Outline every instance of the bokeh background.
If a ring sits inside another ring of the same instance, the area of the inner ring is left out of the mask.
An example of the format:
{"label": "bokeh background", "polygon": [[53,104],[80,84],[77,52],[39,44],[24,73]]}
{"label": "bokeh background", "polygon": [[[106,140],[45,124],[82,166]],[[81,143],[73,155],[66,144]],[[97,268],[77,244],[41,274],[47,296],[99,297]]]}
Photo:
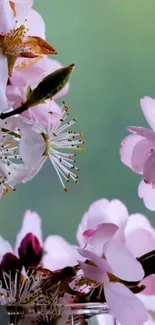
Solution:
{"label": "bokeh background", "polygon": [[0,200],[0,232],[13,243],[16,234],[21,225],[23,213],[28,208],[36,211],[42,216],[44,236],[51,234],[60,234],[70,241],[75,243],[75,235],[78,224],[83,214],[94,200],[103,197],[120,199],[128,206],[129,212],[140,212],[147,215],[155,225],[155,213],[147,211],[142,202],[137,195],[137,187],[141,178],[122,164],[119,157],[119,149],[121,141],[126,134],[126,126],[131,125],[147,125],[142,114],[139,103],[140,98],[146,95],[155,97],[155,1],[129,0],[34,0],[36,9],[41,13],[46,22],[47,30],[47,38],[59,51],[58,59],[65,65],[75,62],[76,68],[72,78],[70,91],[66,99],[71,109],[71,115],[79,120],[78,129],[84,132],[87,143],[87,153],[79,153],[77,160],[80,168],[80,185],[71,184],[69,193],[64,193],[58,180],[57,176],[50,163],[47,163],[34,180],[24,185],[18,186],[17,192],[11,193]]}

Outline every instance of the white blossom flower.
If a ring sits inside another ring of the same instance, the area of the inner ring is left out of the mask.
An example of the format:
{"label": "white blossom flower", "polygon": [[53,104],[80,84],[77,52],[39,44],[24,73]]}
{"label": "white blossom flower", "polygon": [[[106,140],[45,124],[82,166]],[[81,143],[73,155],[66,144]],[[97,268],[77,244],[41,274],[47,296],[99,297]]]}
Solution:
{"label": "white blossom flower", "polygon": [[78,171],[80,170],[75,165],[75,153],[66,153],[62,151],[66,150],[81,151],[85,151],[85,149],[80,147],[81,144],[85,144],[85,141],[77,138],[83,136],[83,132],[78,132],[68,131],[69,128],[76,123],[75,119],[65,122],[68,117],[68,108],[63,102],[62,109],[62,114],[61,118],[58,123],[53,124],[50,120],[46,129],[38,122],[34,123],[24,118],[20,119],[19,125],[21,137],[20,144],[20,154],[24,162],[30,166],[30,177],[35,176],[41,168],[46,160],[49,158],[52,164],[56,171],[65,192],[68,190],[63,182],[71,180],[78,184],[78,176],[71,170]]}

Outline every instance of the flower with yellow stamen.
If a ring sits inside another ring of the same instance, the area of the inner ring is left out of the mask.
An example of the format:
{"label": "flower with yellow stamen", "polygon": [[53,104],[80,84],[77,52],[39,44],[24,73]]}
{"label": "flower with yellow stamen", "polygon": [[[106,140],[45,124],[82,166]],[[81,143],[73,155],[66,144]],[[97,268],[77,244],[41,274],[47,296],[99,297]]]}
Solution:
{"label": "flower with yellow stamen", "polygon": [[0,46],[4,55],[7,56],[8,61],[9,75],[10,76],[12,75],[12,71],[17,58],[20,57],[31,58],[35,58],[41,55],[56,54],[57,54],[57,52],[54,47],[53,47],[47,42],[45,40],[38,36],[28,36],[27,33],[28,31],[24,25],[19,26],[21,27],[11,30],[9,33],[5,34],[0,34]]}

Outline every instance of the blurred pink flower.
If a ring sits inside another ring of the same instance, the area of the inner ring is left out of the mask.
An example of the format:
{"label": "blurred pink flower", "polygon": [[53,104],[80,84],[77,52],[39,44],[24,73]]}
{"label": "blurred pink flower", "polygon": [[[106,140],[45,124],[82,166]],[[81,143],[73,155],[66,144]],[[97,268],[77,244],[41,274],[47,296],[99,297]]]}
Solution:
{"label": "blurred pink flower", "polygon": [[[138,213],[129,215],[126,207],[120,200],[114,199],[110,201],[105,198],[93,202],[88,210],[84,215],[80,224],[77,231],[77,239],[81,247],[86,247],[101,256],[103,250],[103,246],[109,239],[113,238],[125,244],[135,257],[139,257],[155,249],[155,230],[152,226],[149,220],[144,216]],[[149,275],[142,283],[148,287],[143,291],[143,294],[151,295],[155,295],[155,285],[152,285],[155,279],[154,275]]]}
{"label": "blurred pink flower", "polygon": [[[148,219],[144,216],[138,213],[129,215],[126,206],[120,200],[114,199],[110,201],[105,198],[103,198],[92,203],[87,211],[82,218],[82,220],[78,227],[77,234],[77,240],[81,247],[87,245],[92,246],[92,249],[98,249],[98,244],[103,245],[110,237],[115,236],[118,240],[123,241],[136,257],[140,256],[154,249],[155,249],[155,231]],[[102,231],[106,233],[103,240]],[[111,226],[110,231],[108,225],[113,226],[113,230]],[[139,239],[143,237],[144,238],[143,242]],[[139,242],[139,245],[136,243]]]}
{"label": "blurred pink flower", "polygon": [[80,246],[84,246],[87,242],[87,238],[91,237],[91,231],[89,230],[96,230],[97,226],[101,224],[111,223],[117,225],[118,227],[123,226],[126,222],[128,218],[128,211],[126,207],[120,200],[114,199],[110,201],[108,199],[104,198],[102,199],[97,200],[91,204],[88,210],[83,216],[81,222],[78,227],[77,234],[77,239]]}
{"label": "blurred pink flower", "polygon": [[[1,112],[5,111],[11,107],[11,103],[7,101],[6,94],[6,88],[8,80],[8,65],[7,56],[3,48],[4,44],[4,34],[5,36],[5,47],[10,44],[15,51],[15,45],[12,41],[17,42],[17,36],[13,38],[13,34],[9,34],[11,30],[16,29],[24,23],[25,16],[27,16],[27,20],[26,24],[29,29],[28,35],[35,35],[40,37],[45,38],[45,25],[40,15],[35,11],[29,8],[30,2],[28,2],[28,11],[23,10],[23,5],[17,4],[20,8],[15,18],[14,16],[14,12],[12,9],[11,2],[8,0],[0,0],[0,30],[1,38],[0,65],[1,76],[0,79],[0,102]],[[10,42],[9,37],[12,37]],[[20,11],[21,11],[22,15],[20,15]],[[9,51],[5,49],[7,53]],[[6,42],[8,38],[8,43]],[[24,17],[23,15],[24,12]],[[35,25],[34,23],[35,20]]]}
{"label": "blurred pink flower", "polygon": [[[40,264],[44,267],[49,269],[53,271],[68,266],[72,266],[77,264],[77,260],[80,256],[75,246],[73,246],[60,236],[56,235],[49,235],[43,243],[41,220],[40,216],[35,212],[28,210],[24,214],[22,226],[17,236],[14,250],[11,246],[9,242],[0,237],[0,263],[2,260],[4,255],[6,255],[9,253],[15,254],[15,255],[20,257],[22,264],[27,267],[27,266],[31,261],[31,265],[35,265],[40,260],[41,252],[41,248],[43,251],[43,255]],[[34,249],[37,249],[37,255],[32,254],[31,239],[33,240],[32,244],[34,244]],[[24,255],[24,261],[23,258],[23,253]],[[21,258],[22,253],[22,260]]]}
{"label": "blurred pink flower", "polygon": [[155,150],[155,100],[149,97],[144,97],[140,102],[142,110],[147,121],[153,130],[148,129],[141,127],[135,127],[133,126],[128,128],[129,131],[133,133],[133,134],[126,137],[122,142],[120,151],[121,159],[124,164],[130,168],[135,172],[143,175],[144,181],[141,182],[138,191],[139,197],[143,199],[145,206],[151,210],[155,211]]}
{"label": "blurred pink flower", "polygon": [[79,251],[83,257],[91,261],[94,265],[85,264],[83,261],[78,261],[83,271],[85,277],[92,280],[96,282],[96,286],[103,286],[105,298],[108,305],[112,313],[116,318],[119,323],[123,325],[134,324],[143,324],[148,318],[148,314],[144,306],[138,298],[126,287],[122,284],[117,282],[110,281],[110,274],[120,278],[126,281],[138,281],[142,279],[144,275],[144,272],[140,264],[125,246],[125,245],[116,240],[109,240],[104,247],[104,254],[105,258],[101,258],[92,252],[84,249]]}

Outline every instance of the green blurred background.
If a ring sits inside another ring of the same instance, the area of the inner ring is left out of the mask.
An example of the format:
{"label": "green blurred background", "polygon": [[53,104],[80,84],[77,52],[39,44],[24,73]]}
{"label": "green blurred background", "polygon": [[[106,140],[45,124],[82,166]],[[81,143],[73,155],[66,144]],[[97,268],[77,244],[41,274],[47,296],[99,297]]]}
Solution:
{"label": "green blurred background", "polygon": [[130,212],[140,212],[148,215],[155,224],[155,214],[145,209],[143,203],[137,196],[137,187],[141,178],[133,173],[120,162],[119,149],[121,141],[126,134],[126,126],[131,125],[147,125],[141,112],[139,102],[140,98],[146,95],[155,97],[155,0],[95,0],[34,0],[36,9],[41,13],[46,22],[47,30],[47,39],[56,47],[60,54],[58,59],[65,65],[75,62],[76,68],[71,81],[71,88],[66,100],[71,109],[72,116],[78,119],[78,130],[83,131],[87,142],[87,151],[78,155],[78,165],[80,169],[80,185],[71,184],[69,193],[64,193],[58,180],[57,176],[50,163],[46,164],[34,180],[24,185],[18,186],[17,191],[1,199],[0,204],[0,232],[8,239],[13,242],[22,221],[22,217],[26,209],[36,210],[42,216],[44,236],[57,233],[63,236],[68,240],[74,242],[77,226],[83,214],[93,200],[103,197],[121,199],[128,207]]}

